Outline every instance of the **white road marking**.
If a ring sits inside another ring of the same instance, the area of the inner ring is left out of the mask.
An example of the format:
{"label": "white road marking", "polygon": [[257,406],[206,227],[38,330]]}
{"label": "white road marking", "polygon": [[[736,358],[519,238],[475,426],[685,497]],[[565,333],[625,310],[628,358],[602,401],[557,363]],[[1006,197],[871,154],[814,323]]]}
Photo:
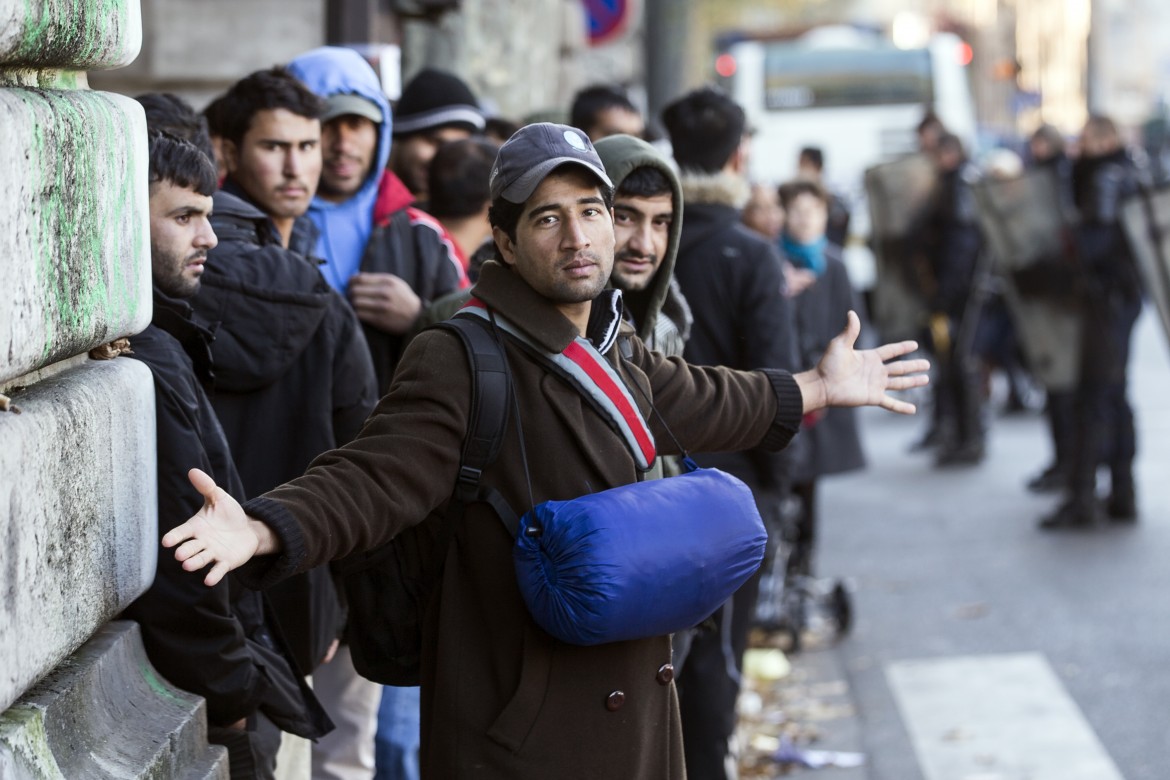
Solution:
{"label": "white road marking", "polygon": [[1125,780],[1044,657],[1038,653],[1005,655],[962,657],[896,662],[889,665],[885,673],[911,738],[926,780]]}

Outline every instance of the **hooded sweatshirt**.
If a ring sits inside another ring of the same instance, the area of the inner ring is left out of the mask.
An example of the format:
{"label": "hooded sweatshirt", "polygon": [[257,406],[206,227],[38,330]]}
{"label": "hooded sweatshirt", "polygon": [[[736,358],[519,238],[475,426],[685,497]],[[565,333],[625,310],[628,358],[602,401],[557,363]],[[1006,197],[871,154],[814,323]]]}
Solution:
{"label": "hooded sweatshirt", "polygon": [[649,143],[628,135],[616,135],[599,140],[594,146],[615,188],[620,190],[622,182],[637,168],[649,167],[661,171],[671,184],[673,211],[666,252],[651,283],[646,289],[638,291],[623,291],[623,299],[639,336],[650,348],[669,354],[681,354],[692,323],[691,311],[674,278],[674,269],[682,227],[683,194],[678,175],[665,157]]}
{"label": "hooded sweatshirt", "polygon": [[336,94],[355,94],[374,103],[382,110],[383,120],[378,126],[378,144],[371,169],[358,192],[343,203],[330,202],[316,195],[311,203],[308,214],[321,231],[315,252],[326,261],[320,268],[328,283],[343,294],[347,291],[349,278],[358,271],[373,227],[374,206],[378,198],[379,183],[390,156],[392,123],[390,107],[377,76],[371,67],[357,52],[346,48],[325,46],[312,50],[294,59],[289,65],[289,70],[317,95],[326,98]]}

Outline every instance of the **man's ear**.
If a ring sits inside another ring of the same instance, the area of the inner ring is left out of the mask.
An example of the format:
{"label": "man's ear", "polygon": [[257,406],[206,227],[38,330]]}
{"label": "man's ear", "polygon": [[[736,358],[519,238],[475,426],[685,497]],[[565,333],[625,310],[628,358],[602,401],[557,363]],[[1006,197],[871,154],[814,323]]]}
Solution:
{"label": "man's ear", "polygon": [[515,264],[515,250],[514,243],[505,231],[499,227],[493,226],[492,231],[492,236],[494,241],[505,264],[511,266]]}
{"label": "man's ear", "polygon": [[230,174],[236,172],[238,165],[238,149],[234,141],[224,138],[221,143],[221,149],[225,170]]}

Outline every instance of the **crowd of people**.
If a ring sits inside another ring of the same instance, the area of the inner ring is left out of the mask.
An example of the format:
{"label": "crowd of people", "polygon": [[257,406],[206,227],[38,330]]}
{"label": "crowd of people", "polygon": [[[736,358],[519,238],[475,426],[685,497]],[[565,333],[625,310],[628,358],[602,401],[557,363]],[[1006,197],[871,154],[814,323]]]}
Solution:
{"label": "crowd of people", "polygon": [[[534,624],[517,589],[510,539],[487,505],[469,506],[444,554],[441,580],[424,608],[419,687],[381,686],[358,675],[348,646],[365,628],[349,620],[335,562],[377,547],[413,525],[441,522],[457,480],[473,385],[463,349],[449,332],[428,326],[476,307],[499,326],[518,419],[480,479],[517,509],[681,473],[684,452],[747,483],[765,519],[795,500],[800,507],[789,565],[795,575],[813,573],[819,479],[865,465],[852,406],[872,405],[907,414],[914,407],[888,394],[925,385],[926,360],[895,360],[918,349],[914,341],[857,350],[861,308],[841,257],[850,219],[847,204],[824,187],[824,152],[803,149],[797,178],[778,187],[748,180],[751,134],[742,108],[716,88],[699,88],[670,103],[661,116],[670,151],[643,139],[647,121],[620,88],[596,85],[578,94],[566,125],[487,118],[468,85],[453,74],[427,68],[410,79],[392,110],[369,63],[352,50],[327,46],[243,78],[199,113],[173,94],[141,95],[150,134],[150,218],[154,305],[152,326],[130,340],[134,356],[152,369],[158,398],[160,560],[154,584],[125,614],[141,624],[148,657],[169,681],[208,700],[209,740],[227,746],[232,778],[600,777],[734,778],[736,702],[758,583],[752,578],[707,621],[688,631],[596,646],[561,643]],[[1065,488],[1069,498],[1045,525],[1089,523],[1095,502],[1089,480],[1106,449],[1114,480],[1108,513],[1119,520],[1134,517],[1132,416],[1125,405],[1124,351],[1139,301],[1135,278],[1118,270],[1117,175],[1127,160],[1112,125],[1096,124],[1075,167],[1060,161],[1059,137],[1035,136],[1036,161],[1058,170],[1081,214],[1079,291],[1100,284],[1107,295],[1088,295],[1081,380],[1075,389],[1047,396],[1058,458],[1035,485]],[[936,275],[928,310],[961,331],[983,248],[968,191],[975,178],[959,140],[940,127],[932,134],[941,194],[923,225],[921,246]],[[983,391],[969,341],[954,339],[931,350],[938,365],[931,439],[942,463],[973,463],[984,457]],[[547,367],[571,346],[591,356],[633,399],[620,426],[600,414],[597,400]],[[298,756],[291,735],[313,741]]]}

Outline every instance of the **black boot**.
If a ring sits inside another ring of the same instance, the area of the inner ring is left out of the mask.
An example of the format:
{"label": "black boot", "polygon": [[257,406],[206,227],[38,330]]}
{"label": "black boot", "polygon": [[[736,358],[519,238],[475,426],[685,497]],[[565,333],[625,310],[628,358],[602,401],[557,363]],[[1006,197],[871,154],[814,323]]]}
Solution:
{"label": "black boot", "polygon": [[1044,530],[1069,529],[1090,529],[1099,525],[1100,520],[1096,502],[1092,496],[1081,494],[1074,494],[1059,505],[1055,511],[1041,519],[1039,527]]}
{"label": "black boot", "polygon": [[1068,488],[1069,479],[1066,468],[1057,461],[1027,482],[1027,490],[1038,493],[1055,492]]}
{"label": "black boot", "polygon": [[1123,523],[1128,523],[1137,521],[1137,509],[1134,483],[1131,470],[1115,471],[1112,476],[1111,493],[1106,505],[1106,512],[1111,521]]}

